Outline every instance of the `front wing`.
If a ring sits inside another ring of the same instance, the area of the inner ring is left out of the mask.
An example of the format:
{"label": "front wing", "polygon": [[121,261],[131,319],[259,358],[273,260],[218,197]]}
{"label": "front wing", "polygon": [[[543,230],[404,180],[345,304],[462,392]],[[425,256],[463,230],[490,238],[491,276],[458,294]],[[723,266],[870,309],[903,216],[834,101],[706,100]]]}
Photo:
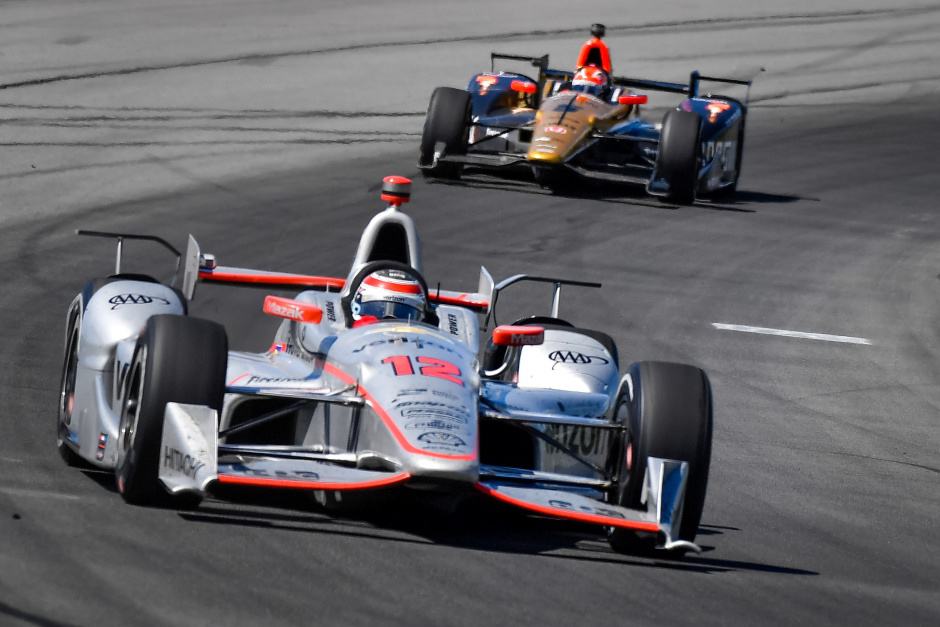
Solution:
{"label": "front wing", "polygon": [[[187,492],[203,495],[212,483],[274,488],[339,491],[372,489],[403,484],[412,478],[410,473],[367,470],[341,465],[337,456],[323,455],[321,459],[279,456],[273,449],[271,457],[255,451],[240,453],[230,451],[220,460],[217,411],[205,406],[168,403],[165,410],[158,476],[169,492],[176,494]],[[681,518],[688,471],[688,463],[651,457],[648,461],[645,490],[646,510],[635,510],[597,500],[574,491],[554,488],[545,483],[525,483],[511,480],[485,479],[475,484],[478,490],[496,499],[533,512],[558,518],[652,533],[661,534],[664,548],[701,551],[697,545],[673,537],[673,528]]]}

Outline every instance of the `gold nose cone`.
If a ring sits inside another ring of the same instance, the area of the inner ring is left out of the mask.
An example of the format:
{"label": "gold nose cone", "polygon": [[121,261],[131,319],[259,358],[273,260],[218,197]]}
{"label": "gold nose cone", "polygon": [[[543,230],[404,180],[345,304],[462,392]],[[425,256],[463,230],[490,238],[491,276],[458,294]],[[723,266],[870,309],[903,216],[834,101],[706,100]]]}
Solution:
{"label": "gold nose cone", "polygon": [[543,163],[560,163],[562,160],[561,154],[555,146],[541,144],[541,145],[531,146],[527,154],[527,160]]}

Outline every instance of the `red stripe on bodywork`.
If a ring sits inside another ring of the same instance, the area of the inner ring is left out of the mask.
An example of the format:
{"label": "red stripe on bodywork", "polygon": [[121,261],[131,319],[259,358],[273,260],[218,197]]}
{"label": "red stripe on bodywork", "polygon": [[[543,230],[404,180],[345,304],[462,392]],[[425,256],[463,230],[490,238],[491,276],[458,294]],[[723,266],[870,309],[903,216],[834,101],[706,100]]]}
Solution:
{"label": "red stripe on bodywork", "polygon": [[218,481],[225,484],[299,489],[338,490],[352,490],[376,488],[402,483],[411,477],[410,473],[404,472],[384,478],[361,482],[327,482],[300,480],[295,480],[220,474],[218,476]]}
{"label": "red stripe on bodywork", "polygon": [[410,453],[445,459],[461,461],[474,461],[477,457],[476,450],[469,454],[461,455],[457,454],[437,453],[423,450],[413,446],[399,429],[394,420],[374,397],[363,387],[357,383],[356,379],[331,363],[325,363],[323,367],[324,371],[338,378],[347,385],[356,385],[358,394],[362,396],[373,409],[401,446]]}
{"label": "red stripe on bodywork", "polygon": [[[206,282],[253,284],[272,286],[309,287],[341,290],[345,285],[345,280],[340,278],[309,275],[248,273],[213,270],[200,270],[199,279]],[[431,302],[459,306],[485,309],[489,304],[487,299],[476,299],[474,294],[468,293],[461,293],[457,295],[448,295],[431,293],[427,296]]]}
{"label": "red stripe on bodywork", "polygon": [[277,286],[277,285],[307,287],[341,289],[345,284],[345,279],[310,275],[298,275],[280,274],[274,275],[202,270],[198,273],[200,279],[207,282],[244,283]]}
{"label": "red stripe on bodywork", "polygon": [[421,287],[416,283],[400,283],[383,279],[373,276],[368,276],[363,280],[363,284],[388,290],[396,293],[421,294]]}
{"label": "red stripe on bodywork", "polygon": [[650,532],[660,532],[659,524],[637,521],[632,521],[594,514],[558,509],[537,504],[515,498],[482,484],[478,483],[474,486],[480,491],[494,498],[521,508],[557,518],[570,519],[595,524],[606,525]]}
{"label": "red stripe on bodywork", "polygon": [[485,309],[490,305],[487,299],[475,299],[473,294],[467,293],[463,293],[457,296],[452,296],[433,293],[429,295],[429,300],[436,303],[450,305],[474,308]]}

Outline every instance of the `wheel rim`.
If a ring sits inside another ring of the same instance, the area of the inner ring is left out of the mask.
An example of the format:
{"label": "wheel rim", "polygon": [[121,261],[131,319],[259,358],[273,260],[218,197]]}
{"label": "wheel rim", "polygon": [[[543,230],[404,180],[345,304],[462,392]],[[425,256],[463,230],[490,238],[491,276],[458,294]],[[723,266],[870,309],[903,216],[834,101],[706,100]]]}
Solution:
{"label": "wheel rim", "polygon": [[77,374],[78,341],[77,326],[75,323],[70,334],[60,388],[60,398],[58,410],[58,421],[57,438],[60,444],[63,440],[63,430],[70,425],[75,402],[75,385]]}
{"label": "wheel rim", "polygon": [[624,499],[624,494],[629,483],[634,460],[634,439],[629,427],[629,408],[627,403],[622,403],[618,409],[617,420],[622,424],[627,425],[627,429],[623,437],[623,463],[620,469],[618,496],[618,504],[622,504]]}
{"label": "wheel rim", "polygon": [[146,348],[142,347],[137,353],[127,380],[126,389],[122,405],[118,443],[118,450],[122,462],[133,445],[135,439],[139,418],[140,405],[142,397],[146,360]]}

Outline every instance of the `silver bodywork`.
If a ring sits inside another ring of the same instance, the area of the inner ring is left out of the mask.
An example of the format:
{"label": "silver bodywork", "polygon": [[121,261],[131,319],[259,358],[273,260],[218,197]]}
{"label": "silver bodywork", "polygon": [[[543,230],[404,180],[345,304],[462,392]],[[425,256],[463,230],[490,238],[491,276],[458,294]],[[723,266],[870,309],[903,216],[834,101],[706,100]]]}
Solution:
{"label": "silver bodywork", "polygon": [[[313,306],[324,313],[318,323],[284,319],[266,353],[229,352],[224,402],[219,412],[203,406],[167,403],[158,475],[168,491],[206,493],[216,482],[316,490],[364,489],[399,484],[434,490],[475,489],[534,511],[596,523],[659,532],[666,547],[696,548],[671,537],[671,522],[681,510],[688,464],[682,461],[650,459],[645,512],[604,502],[612,482],[603,472],[616,424],[614,403],[624,386],[615,357],[602,343],[575,330],[546,328],[542,345],[510,347],[514,372],[480,371],[480,312],[497,296],[492,281],[483,269],[478,293],[437,292],[434,322],[383,321],[356,328],[349,326],[342,301],[351,280],[373,257],[378,241],[396,232],[408,266],[421,270],[419,241],[410,217],[392,208],[377,215],[364,230],[346,285],[340,292],[306,290],[294,297],[299,306]],[[127,369],[149,317],[161,314],[186,315],[186,298],[194,297],[197,273],[209,282],[217,276],[260,277],[274,284],[292,275],[218,267],[192,237],[181,267],[181,291],[153,282],[118,275],[99,286],[92,284],[74,299],[68,314],[68,329],[80,329],[74,405],[66,432],[67,445],[90,464],[113,469],[118,462],[117,440]],[[535,433],[534,467],[525,469],[481,463],[489,442],[480,440],[482,422],[525,424]],[[560,283],[556,283],[553,313],[557,314]]]}

